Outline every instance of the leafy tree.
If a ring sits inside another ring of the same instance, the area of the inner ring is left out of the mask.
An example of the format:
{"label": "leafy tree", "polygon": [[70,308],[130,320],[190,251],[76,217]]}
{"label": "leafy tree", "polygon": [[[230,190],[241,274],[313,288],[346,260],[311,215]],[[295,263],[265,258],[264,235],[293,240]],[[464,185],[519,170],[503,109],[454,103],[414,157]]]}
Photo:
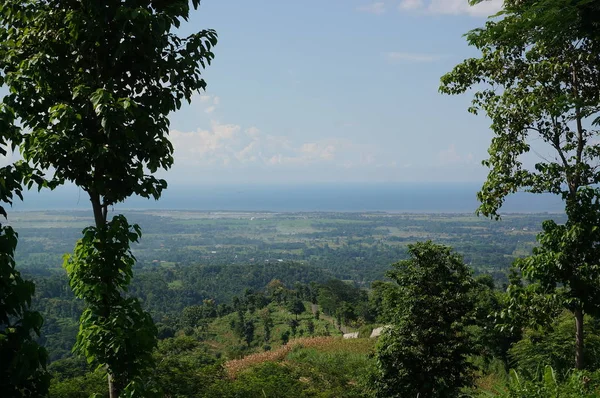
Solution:
{"label": "leafy tree", "polygon": [[355,311],[352,305],[351,305],[346,302],[342,302],[336,311],[336,318],[338,319],[339,325],[348,325],[352,321],[356,320],[356,316]]}
{"label": "leafy tree", "polygon": [[254,339],[255,331],[255,324],[253,319],[249,319],[244,323],[243,334],[243,338],[249,348]]}
{"label": "leafy tree", "polygon": [[308,333],[312,336],[314,334],[315,330],[315,325],[312,319],[309,319],[307,322],[307,329]]}
{"label": "leafy tree", "polygon": [[274,322],[269,308],[265,308],[260,311],[259,316],[262,322],[264,330],[264,338],[265,342],[269,342],[271,338],[271,332],[274,325]]}
{"label": "leafy tree", "polygon": [[494,315],[499,313],[503,310],[507,297],[506,293],[496,290],[493,279],[490,275],[479,275],[475,280],[476,284],[475,289],[475,323],[470,329],[472,336],[474,346],[481,357],[484,361],[484,365],[489,365],[494,363],[493,359],[500,359],[506,371],[510,369],[509,350],[513,344],[520,340],[522,336],[522,327],[508,328],[503,328],[497,327],[496,320]]}
{"label": "leafy tree", "polygon": [[295,319],[293,319],[288,322],[288,323],[290,327],[291,333],[292,336],[295,337],[297,333],[297,329],[299,325],[299,321]]}
{"label": "leafy tree", "polygon": [[161,340],[168,338],[173,338],[175,335],[176,330],[172,327],[167,325],[161,324],[156,324],[157,330],[157,337],[160,341]]}
{"label": "leafy tree", "polygon": [[70,285],[75,295],[85,300],[87,307],[81,316],[79,332],[74,350],[84,353],[90,362],[96,360],[109,369],[110,390],[111,397],[117,397],[126,389],[144,394],[143,385],[140,385],[144,371],[153,364],[152,351],[156,344],[157,331],[149,313],[145,312],[137,299],[123,296],[122,292],[126,289],[132,275],[132,268],[135,260],[129,249],[129,241],[136,242],[140,234],[138,226],[130,227],[124,216],[117,216],[109,223],[100,229],[89,227],[84,230],[84,236],[77,244],[73,255],[65,257],[65,267],[69,276]]}
{"label": "leafy tree", "polygon": [[[39,337],[43,322],[41,315],[30,308],[35,289],[33,282],[23,279],[16,267],[14,255],[18,240],[18,235],[10,226],[0,225],[0,391],[3,396],[12,397],[34,397],[43,396],[47,393],[49,385],[49,376],[46,371],[47,354],[44,348],[40,347],[32,337],[35,332]],[[22,182],[24,178],[39,178],[38,173],[33,173],[27,165],[20,163],[0,168],[0,202],[11,204],[15,195],[22,198]],[[21,138],[15,124],[14,114],[0,103],[0,155],[6,156],[7,152],[6,146],[18,143]],[[6,31],[0,23],[0,41],[6,37]],[[0,214],[6,218],[7,214],[4,206],[0,205]],[[0,86],[5,78],[0,73]]]}
{"label": "leafy tree", "polygon": [[52,383],[49,390],[49,395],[54,398],[77,398],[100,397],[105,397],[106,385],[106,375],[99,370],[83,375],[70,378],[64,380],[52,379]]}
{"label": "leafy tree", "polygon": [[287,290],[285,284],[278,279],[273,279],[267,284],[266,288],[267,294],[278,303],[281,302],[284,295]]}
{"label": "leafy tree", "polygon": [[[563,379],[570,371],[572,367],[572,360],[575,350],[575,340],[570,338],[574,327],[574,319],[567,311],[563,311],[553,322],[549,323],[543,328],[534,329],[530,328],[525,329],[523,338],[512,346],[509,351],[512,367],[521,374],[529,378],[536,378],[542,364],[551,366],[557,374],[558,379]],[[586,350],[589,354],[586,358],[586,368],[593,370],[600,369],[600,326],[598,322],[586,316],[585,325],[589,331],[586,335]]]}
{"label": "leafy tree", "polygon": [[282,332],[280,337],[282,344],[282,345],[286,345],[289,341],[290,336],[290,332],[287,330],[283,332]]}
{"label": "leafy tree", "polygon": [[376,354],[377,366],[374,385],[377,397],[457,397],[462,387],[469,385],[472,380],[471,365],[466,357],[473,353],[473,347],[464,327],[472,323],[475,284],[470,271],[459,256],[447,247],[426,242],[409,245],[410,259],[396,263],[386,275],[398,285],[393,289],[386,289],[383,302],[384,310],[392,327],[386,329],[378,341]]}
{"label": "leafy tree", "polygon": [[298,298],[296,298],[289,301],[288,305],[288,309],[294,316],[295,314],[295,319],[298,320],[298,316],[306,311],[306,308],[302,300]]}
{"label": "leafy tree", "polygon": [[318,302],[324,313],[331,315],[335,314],[336,311],[343,302],[349,303],[353,305],[361,298],[361,293],[360,289],[352,285],[341,280],[332,279],[321,285],[318,291]]}
{"label": "leafy tree", "polygon": [[65,260],[71,286],[76,295],[86,301],[87,307],[82,316],[76,349],[108,370],[110,395],[115,398],[124,392],[145,394],[140,377],[144,369],[152,364],[151,351],[156,343],[156,330],[149,315],[142,310],[138,300],[122,295],[132,276],[133,257],[128,246],[140,238],[141,232],[137,225],[130,225],[122,215],[107,221],[108,209],[132,195],[158,199],[168,184],[152,175],[160,168],[168,168],[173,164],[172,146],[167,137],[169,130],[168,114],[180,108],[183,99],[190,101],[193,93],[206,87],[200,70],[215,57],[210,49],[216,44],[216,32],[206,30],[181,38],[174,32],[188,16],[191,8],[199,7],[199,0],[160,1],[156,0],[131,1],[5,0],[0,6],[0,21],[2,40],[0,47],[0,70],[10,91],[3,99],[3,115],[14,114],[28,132],[20,148],[25,159],[39,169],[51,169],[50,187],[72,181],[90,196],[95,225],[85,229],[73,255]]}
{"label": "leafy tree", "polygon": [[182,312],[181,319],[182,326],[193,327],[197,327],[204,318],[204,310],[203,306],[198,305],[195,305],[184,308]]}
{"label": "leafy tree", "polygon": [[[576,343],[575,366],[580,369],[584,364],[584,314],[600,315],[600,268],[594,234],[597,220],[600,174],[597,169],[600,151],[597,141],[600,106],[600,47],[598,23],[599,7],[597,2],[582,0],[506,0],[501,18],[491,19],[482,27],[467,33],[467,42],[481,51],[481,57],[467,59],[442,78],[441,92],[452,94],[463,93],[473,87],[477,88],[470,113],[485,112],[492,122],[491,128],[494,134],[489,150],[490,157],[482,163],[490,168],[487,179],[478,195],[481,205],[478,211],[484,215],[499,218],[499,211],[507,195],[522,190],[537,193],[550,193],[562,196],[569,220],[563,227],[550,222],[544,224],[544,231],[539,238],[542,247],[532,257],[518,263],[525,277],[538,288],[524,291],[534,291],[547,297],[542,301],[555,300],[573,313],[576,320]],[[523,295],[512,295],[511,311],[525,308]],[[529,152],[538,154],[539,159],[534,161]],[[555,292],[558,286],[563,286],[556,297]]]}
{"label": "leafy tree", "polygon": [[244,311],[240,308],[237,312],[237,320],[233,320],[230,322],[230,326],[232,326],[234,330],[234,331],[240,339],[244,338],[245,332],[245,330],[246,320]]}
{"label": "leafy tree", "polygon": [[216,366],[214,357],[206,352],[206,348],[193,338],[189,337],[177,337],[159,342],[158,348],[154,354],[157,365],[155,372],[156,376],[156,381],[161,387],[163,391],[168,392],[169,396],[176,397],[204,397],[205,389],[212,383],[213,379],[222,376],[223,370],[220,366]]}

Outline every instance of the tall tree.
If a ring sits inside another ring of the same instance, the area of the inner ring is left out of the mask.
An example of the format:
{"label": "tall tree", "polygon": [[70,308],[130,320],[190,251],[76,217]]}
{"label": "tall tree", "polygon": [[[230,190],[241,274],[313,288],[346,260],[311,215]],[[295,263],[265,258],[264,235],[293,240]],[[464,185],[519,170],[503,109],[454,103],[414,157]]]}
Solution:
{"label": "tall tree", "polygon": [[[558,289],[558,302],[573,313],[576,321],[576,346],[575,367],[583,368],[584,338],[583,313],[600,314],[600,266],[593,238],[597,220],[600,174],[597,164],[600,160],[600,146],[597,141],[600,106],[600,49],[599,20],[589,16],[600,16],[598,2],[583,0],[506,0],[501,17],[490,19],[483,27],[467,33],[467,42],[481,51],[481,57],[467,59],[442,78],[441,92],[458,95],[472,88],[477,89],[470,112],[485,112],[492,122],[491,127],[494,134],[489,150],[490,157],[482,163],[490,169],[487,179],[478,195],[481,204],[479,213],[499,219],[499,211],[507,195],[522,190],[537,193],[550,193],[558,195],[564,200],[568,221],[563,227],[550,222],[543,224],[544,231],[539,237],[541,246],[531,258],[518,263],[524,276],[533,284],[531,289],[509,289],[509,292],[535,291],[554,301]],[[523,307],[524,294],[512,296],[513,307]],[[537,154],[535,159],[529,152]]]}
{"label": "tall tree", "polygon": [[298,298],[294,298],[289,301],[287,308],[294,316],[295,314],[295,319],[298,320],[298,316],[306,311],[306,308],[303,301]]}
{"label": "tall tree", "polygon": [[[33,282],[24,280],[16,268],[14,255],[17,244],[18,236],[12,227],[0,224],[0,390],[2,396],[11,397],[38,397],[47,395],[50,378],[46,370],[47,353],[33,338],[34,334],[40,335],[43,319],[39,313],[30,309],[32,297],[35,291]],[[11,204],[14,195],[21,196],[23,172],[29,173],[29,168],[23,164],[0,167],[0,201]],[[1,135],[14,126],[0,126],[0,141],[2,146],[6,145],[6,135]],[[0,206],[0,215],[7,216],[4,206]],[[4,157],[7,151],[4,147],[0,147],[0,151]],[[0,124],[6,121],[0,118]]]}
{"label": "tall tree", "polygon": [[389,287],[383,293],[383,309],[386,319],[391,325],[378,340],[376,353],[377,367],[374,384],[377,397],[420,397],[425,398],[458,396],[461,388],[470,384],[472,380],[471,366],[467,356],[473,353],[473,346],[464,328],[473,322],[476,285],[469,270],[460,256],[447,247],[426,242],[409,245],[410,259],[396,263],[386,276],[395,282],[395,288]]}
{"label": "tall tree", "polygon": [[[46,371],[47,353],[33,338],[34,334],[40,335],[43,319],[39,313],[31,310],[31,301],[35,291],[35,286],[32,281],[24,280],[17,268],[14,256],[18,241],[18,235],[11,226],[0,224],[0,394],[7,397],[37,397],[46,395],[49,387],[49,375]],[[0,215],[7,219],[6,204],[11,205],[15,197],[22,198],[23,183],[44,185],[44,181],[40,172],[32,170],[28,165],[22,162],[0,168]],[[15,114],[3,104],[0,104],[0,156],[6,157],[9,150],[13,151],[23,138],[20,130],[17,126]],[[6,28],[0,25],[0,42],[5,40],[7,33]],[[0,86],[4,85],[5,75],[0,71]]]}
{"label": "tall tree", "polygon": [[264,308],[259,312],[259,316],[262,322],[264,330],[264,338],[265,342],[269,342],[271,338],[271,333],[274,326],[274,322],[272,317],[271,314],[271,310],[267,307],[265,308]]}
{"label": "tall tree", "polygon": [[143,391],[141,378],[144,368],[152,363],[150,353],[155,344],[156,331],[149,315],[143,311],[136,299],[125,297],[124,292],[131,278],[134,259],[128,246],[141,237],[141,230],[120,215],[108,221],[108,208],[132,195],[158,199],[168,184],[152,175],[160,168],[167,169],[173,164],[172,146],[168,139],[169,125],[168,114],[180,108],[183,100],[191,101],[192,94],[207,87],[200,70],[215,57],[211,50],[218,40],[214,31],[204,30],[186,37],[180,37],[173,31],[188,19],[190,10],[199,6],[200,0],[110,0],[103,1],[84,0],[6,0],[0,3],[0,23],[3,39],[0,45],[0,70],[10,91],[2,100],[7,111],[13,112],[27,131],[21,149],[24,158],[37,168],[51,170],[50,186],[72,181],[89,195],[95,224],[84,230],[83,238],[77,244],[74,255],[66,259],[65,264],[74,293],[86,301],[87,307],[81,319],[77,348],[93,361],[108,368],[110,397],[116,397],[128,390]]}

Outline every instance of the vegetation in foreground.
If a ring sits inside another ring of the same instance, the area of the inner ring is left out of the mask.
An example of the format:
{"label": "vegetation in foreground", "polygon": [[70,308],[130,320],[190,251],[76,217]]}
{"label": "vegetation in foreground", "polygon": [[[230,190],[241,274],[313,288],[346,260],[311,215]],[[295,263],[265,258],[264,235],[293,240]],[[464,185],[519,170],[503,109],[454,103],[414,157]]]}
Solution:
{"label": "vegetation in foreground", "polygon": [[[208,30],[181,40],[170,31],[188,17],[189,2],[102,2],[36,2],[13,0],[0,4],[0,65],[3,83],[12,88],[1,105],[2,144],[20,145],[25,161],[2,168],[1,200],[8,203],[21,193],[23,184],[52,188],[71,180],[91,196],[94,226],[86,229],[73,255],[65,260],[71,288],[85,302],[75,345],[77,356],[55,361],[47,368],[51,375],[50,397],[100,396],[377,396],[457,397],[462,395],[512,397],[583,397],[600,395],[600,371],[596,360],[600,306],[598,227],[600,204],[597,137],[599,56],[598,2],[571,0],[505,0],[503,14],[466,36],[482,53],[480,58],[466,60],[443,78],[442,92],[455,94],[482,87],[476,94],[472,112],[484,111],[491,119],[494,136],[486,163],[491,172],[479,195],[481,214],[496,218],[506,196],[520,189],[560,195],[565,203],[566,222],[545,221],[532,256],[516,261],[506,291],[496,290],[492,277],[474,278],[461,257],[447,247],[428,242],[408,245],[409,258],[395,265],[387,280],[373,283],[370,290],[334,279],[289,287],[275,279],[259,291],[247,290],[226,304],[207,299],[182,308],[179,316],[163,318],[157,328],[139,300],[126,293],[135,259],[128,245],[142,234],[122,216],[107,220],[107,208],[133,194],[158,198],[167,184],[151,175],[159,168],[169,168],[172,162],[166,115],[204,85],[198,66],[210,61],[217,35]],[[32,337],[41,330],[41,317],[29,308],[34,285],[22,279],[15,266],[16,235],[10,226],[2,229],[0,336],[3,392],[12,396],[45,396],[47,387],[46,353]],[[522,158],[531,148],[532,137],[555,152],[556,160],[543,159],[529,169]],[[341,340],[330,336],[358,329],[359,336],[381,325],[385,326],[373,350],[371,339]],[[30,132],[23,134],[17,121]],[[54,176],[43,174],[52,167]],[[319,334],[324,337],[298,339]]]}

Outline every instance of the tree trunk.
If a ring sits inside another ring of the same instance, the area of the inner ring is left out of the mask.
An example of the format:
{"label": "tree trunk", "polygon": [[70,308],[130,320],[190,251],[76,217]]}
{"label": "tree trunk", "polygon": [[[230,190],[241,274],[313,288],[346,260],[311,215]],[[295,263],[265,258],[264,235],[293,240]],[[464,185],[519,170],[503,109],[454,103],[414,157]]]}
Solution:
{"label": "tree trunk", "polygon": [[584,315],[582,309],[576,309],[574,312],[575,317],[576,331],[576,344],[575,365],[576,369],[583,369],[584,367]]}
{"label": "tree trunk", "polygon": [[[106,213],[104,210],[100,200],[100,195],[96,193],[89,192],[90,199],[92,206],[96,228],[101,229],[106,223]],[[120,390],[115,382],[113,377],[110,372],[110,370],[107,366],[108,376],[107,378],[108,382],[109,398],[119,398]],[[110,310],[110,306],[105,296],[103,300],[105,313],[103,315],[106,317],[108,317]]]}
{"label": "tree trunk", "polygon": [[108,384],[109,394],[109,398],[119,398],[120,392],[116,384],[113,379],[112,375],[109,372],[108,377]]}
{"label": "tree trunk", "polygon": [[90,192],[89,194],[94,216],[94,220],[97,228],[101,228],[106,222],[106,217],[101,204],[100,199],[100,195]]}

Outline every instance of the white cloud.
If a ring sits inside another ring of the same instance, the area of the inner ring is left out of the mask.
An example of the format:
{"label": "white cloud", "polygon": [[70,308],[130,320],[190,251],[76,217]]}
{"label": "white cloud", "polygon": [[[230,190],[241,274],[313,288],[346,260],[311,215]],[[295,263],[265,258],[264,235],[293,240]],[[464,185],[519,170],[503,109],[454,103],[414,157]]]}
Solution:
{"label": "white cloud", "polygon": [[470,6],[466,0],[432,0],[429,5],[428,10],[433,13],[446,14],[468,14],[474,16],[478,16],[485,17],[496,13],[501,10],[503,4],[503,0],[492,0],[484,1],[474,6]]}
{"label": "white cloud", "polygon": [[[403,166],[395,162],[396,151],[391,156],[387,147],[375,143],[350,141],[346,138],[323,135],[310,131],[292,137],[284,134],[270,134],[253,125],[243,126],[234,122],[227,124],[212,118],[211,122],[199,129],[190,131],[174,130],[170,132],[170,139],[174,147],[175,165],[169,177],[189,182],[189,178],[202,180],[229,181],[253,181],[260,180],[269,181],[328,180],[347,179],[370,180],[376,176],[393,178]],[[211,107],[220,108],[221,104],[227,102],[208,95],[203,99],[198,98],[202,113]],[[324,126],[315,126],[315,130],[322,131]]]}
{"label": "white cloud", "polygon": [[378,15],[384,14],[386,11],[386,7],[384,2],[375,2],[370,4],[357,7],[358,12],[359,11],[373,14]]}
{"label": "white cloud", "polygon": [[255,127],[251,127],[246,130],[246,132],[247,134],[252,137],[256,137],[260,134],[260,130],[257,128]]}
{"label": "white cloud", "polygon": [[217,107],[221,102],[220,97],[206,94],[204,94],[197,97],[193,98],[193,103],[198,98],[201,105],[202,110],[203,109],[205,113],[210,114],[214,112],[217,108]]}
{"label": "white cloud", "polygon": [[429,0],[426,2],[422,0],[402,0],[398,8],[402,11],[420,11],[432,14],[459,15],[464,14],[476,17],[486,17],[494,14],[502,9],[503,0],[485,0],[474,6],[470,6],[467,0]]}
{"label": "white cloud", "polygon": [[338,149],[346,149],[354,147],[348,142],[334,139],[326,139],[312,142],[294,143],[288,137],[263,134],[255,126],[244,130],[239,125],[231,124],[223,124],[213,121],[209,130],[200,129],[193,132],[172,131],[170,135],[175,151],[175,156],[178,164],[195,166],[200,165],[206,165],[241,166],[250,164],[275,165],[304,165],[320,163],[330,163],[335,161]]}
{"label": "white cloud", "polygon": [[389,52],[385,54],[386,59],[391,62],[417,62],[419,63],[434,62],[444,57],[434,54],[413,53],[403,52]]}
{"label": "white cloud", "polygon": [[336,149],[334,145],[330,145],[326,143],[305,143],[300,148],[300,152],[305,155],[305,158],[310,159],[333,160],[335,157],[335,153]]}
{"label": "white cloud", "polygon": [[423,5],[423,0],[402,0],[399,5],[398,8],[401,10],[412,10],[421,8]]}
{"label": "white cloud", "polygon": [[451,144],[448,148],[443,150],[438,153],[438,158],[439,162],[442,166],[462,164],[474,164],[474,158],[473,154],[469,153],[465,155],[462,154],[457,151],[455,144]]}
{"label": "white cloud", "polygon": [[236,159],[241,162],[243,163],[250,162],[254,162],[258,159],[256,154],[256,150],[258,145],[257,141],[252,141],[245,147],[240,151],[235,154]]}

